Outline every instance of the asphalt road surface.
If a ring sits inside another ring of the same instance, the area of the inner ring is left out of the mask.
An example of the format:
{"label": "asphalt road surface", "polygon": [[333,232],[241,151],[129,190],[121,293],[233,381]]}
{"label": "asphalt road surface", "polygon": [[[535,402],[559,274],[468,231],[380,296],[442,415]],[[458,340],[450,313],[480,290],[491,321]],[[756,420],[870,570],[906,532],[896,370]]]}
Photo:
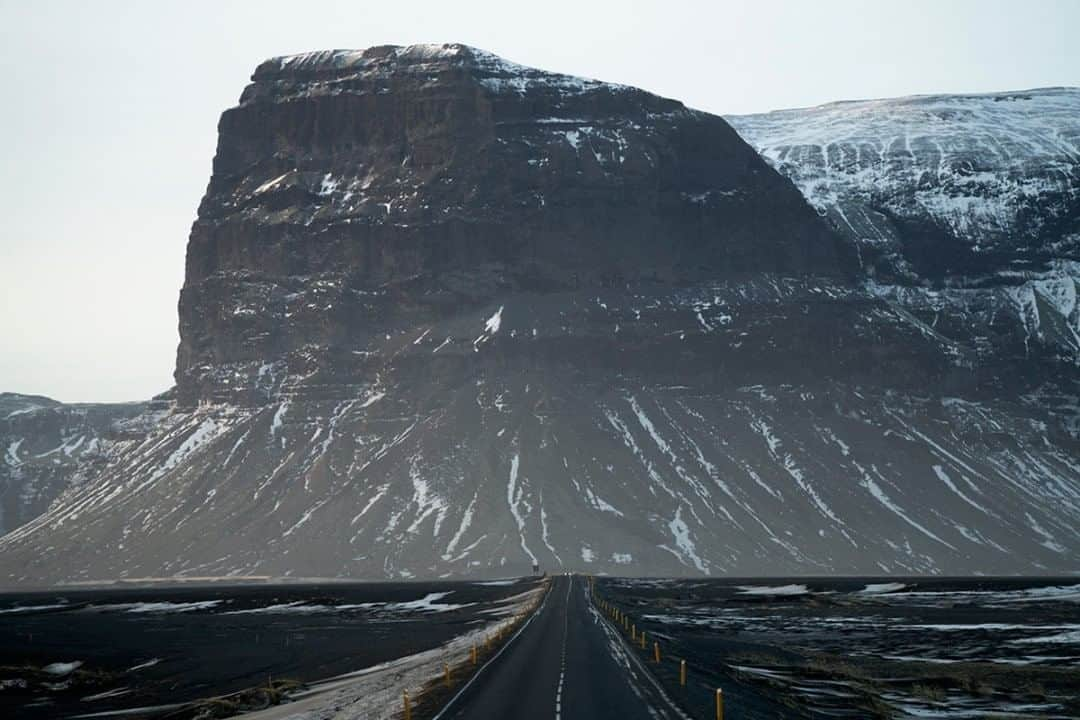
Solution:
{"label": "asphalt road surface", "polygon": [[555,579],[543,605],[528,623],[438,716],[439,720],[489,720],[493,718],[576,720],[685,720],[686,716],[673,705],[661,688],[613,628],[606,623],[588,597],[588,582],[582,577],[560,576]]}

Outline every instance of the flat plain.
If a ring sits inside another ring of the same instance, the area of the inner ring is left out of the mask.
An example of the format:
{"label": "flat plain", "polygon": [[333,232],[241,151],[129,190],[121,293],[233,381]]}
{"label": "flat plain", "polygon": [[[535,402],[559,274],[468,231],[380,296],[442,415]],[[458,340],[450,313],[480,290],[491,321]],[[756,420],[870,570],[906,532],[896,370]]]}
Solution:
{"label": "flat plain", "polygon": [[[716,687],[722,687],[729,707],[750,710],[761,696],[778,699],[791,710],[789,717],[1080,718],[1080,586],[1074,578],[898,579],[894,578],[678,580],[616,579],[597,581],[598,594],[618,607],[663,648],[663,661],[651,667],[694,716],[709,717]],[[678,681],[679,661],[685,659],[689,670],[685,688]],[[776,717],[775,709],[761,717]]]}
{"label": "flat plain", "polygon": [[238,708],[253,709],[269,703],[272,695],[289,694],[307,685],[432,649],[509,612],[515,597],[536,583],[529,581],[349,583],[72,590],[0,595],[0,717],[42,719],[104,713],[124,717],[194,717],[209,699],[242,693],[228,701]]}

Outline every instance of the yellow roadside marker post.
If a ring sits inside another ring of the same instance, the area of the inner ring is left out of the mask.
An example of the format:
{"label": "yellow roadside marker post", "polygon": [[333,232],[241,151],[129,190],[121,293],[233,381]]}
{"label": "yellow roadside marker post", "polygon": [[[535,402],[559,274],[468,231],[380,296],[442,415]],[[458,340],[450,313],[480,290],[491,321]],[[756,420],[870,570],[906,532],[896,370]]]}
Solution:
{"label": "yellow roadside marker post", "polygon": [[645,649],[646,645],[646,634],[644,630],[640,633],[640,639],[641,649]]}
{"label": "yellow roadside marker post", "polygon": [[686,683],[686,663],[685,659],[680,661],[680,686],[685,687]]}
{"label": "yellow roadside marker post", "polygon": [[631,625],[631,637],[632,641],[636,640],[637,635],[636,630],[636,624]]}
{"label": "yellow roadside marker post", "polygon": [[723,720],[723,698],[722,689],[718,688],[716,690],[716,720]]}
{"label": "yellow roadside marker post", "polygon": [[654,641],[654,662],[659,664],[661,660],[661,655],[659,645],[659,643]]}
{"label": "yellow roadside marker post", "polygon": [[451,680],[450,667],[448,662],[444,662],[444,667],[445,683],[447,688],[451,688]]}
{"label": "yellow roadside marker post", "polygon": [[474,643],[471,649],[471,659],[473,666],[477,665],[478,658],[477,651],[477,647]]}
{"label": "yellow roadside marker post", "polygon": [[411,720],[411,705],[408,691],[404,689],[403,694],[404,720]]}

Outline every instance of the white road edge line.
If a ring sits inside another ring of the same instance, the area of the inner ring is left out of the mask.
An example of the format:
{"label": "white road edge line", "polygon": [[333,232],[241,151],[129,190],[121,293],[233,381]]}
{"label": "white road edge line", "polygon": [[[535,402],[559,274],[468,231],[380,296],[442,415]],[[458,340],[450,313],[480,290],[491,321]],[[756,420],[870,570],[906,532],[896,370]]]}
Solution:
{"label": "white road edge line", "polygon": [[445,715],[485,670],[499,658],[504,651],[509,648],[523,631],[530,625],[532,621],[544,611],[550,592],[546,592],[540,606],[517,631],[510,638],[496,654],[480,667],[470,680],[454,695],[434,717],[433,720],[441,720]]}
{"label": "white road edge line", "polygon": [[[678,707],[667,693],[659,682],[642,662],[633,648],[629,647],[622,634],[617,629],[614,634],[630,661],[636,665],[640,674],[647,678],[662,700],[668,705],[668,709],[674,712],[676,716],[684,720],[693,720]],[[596,611],[602,622],[606,623],[610,626],[609,620],[603,616],[605,615],[597,610]],[[593,603],[586,590],[586,602]]]}

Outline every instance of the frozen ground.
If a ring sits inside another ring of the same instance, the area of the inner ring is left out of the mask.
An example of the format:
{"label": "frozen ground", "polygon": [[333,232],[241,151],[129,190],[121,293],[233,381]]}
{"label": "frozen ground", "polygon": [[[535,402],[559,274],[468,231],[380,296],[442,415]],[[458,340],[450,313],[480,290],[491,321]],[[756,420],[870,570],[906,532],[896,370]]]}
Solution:
{"label": "frozen ground", "polygon": [[[975,718],[980,717],[1070,718],[1080,716],[1080,583],[1074,578],[1035,580],[998,579],[897,580],[887,579],[749,581],[607,580],[600,592],[613,600],[665,646],[670,659],[685,657],[701,690],[719,686],[732,698],[743,692],[779,696],[787,706],[815,717],[863,717]],[[692,687],[685,699],[692,703],[701,701]],[[674,675],[674,662],[660,674]]]}
{"label": "frozen ground", "polygon": [[[319,718],[327,704],[375,702],[389,693],[396,700],[404,684],[421,685],[441,669],[443,659],[466,653],[470,636],[487,632],[518,610],[539,585],[527,580],[498,583],[391,583],[87,590],[47,593],[0,595],[0,717],[37,719],[80,716],[188,718],[201,700],[274,683],[295,699],[281,717]],[[305,687],[292,689],[294,680]]]}

